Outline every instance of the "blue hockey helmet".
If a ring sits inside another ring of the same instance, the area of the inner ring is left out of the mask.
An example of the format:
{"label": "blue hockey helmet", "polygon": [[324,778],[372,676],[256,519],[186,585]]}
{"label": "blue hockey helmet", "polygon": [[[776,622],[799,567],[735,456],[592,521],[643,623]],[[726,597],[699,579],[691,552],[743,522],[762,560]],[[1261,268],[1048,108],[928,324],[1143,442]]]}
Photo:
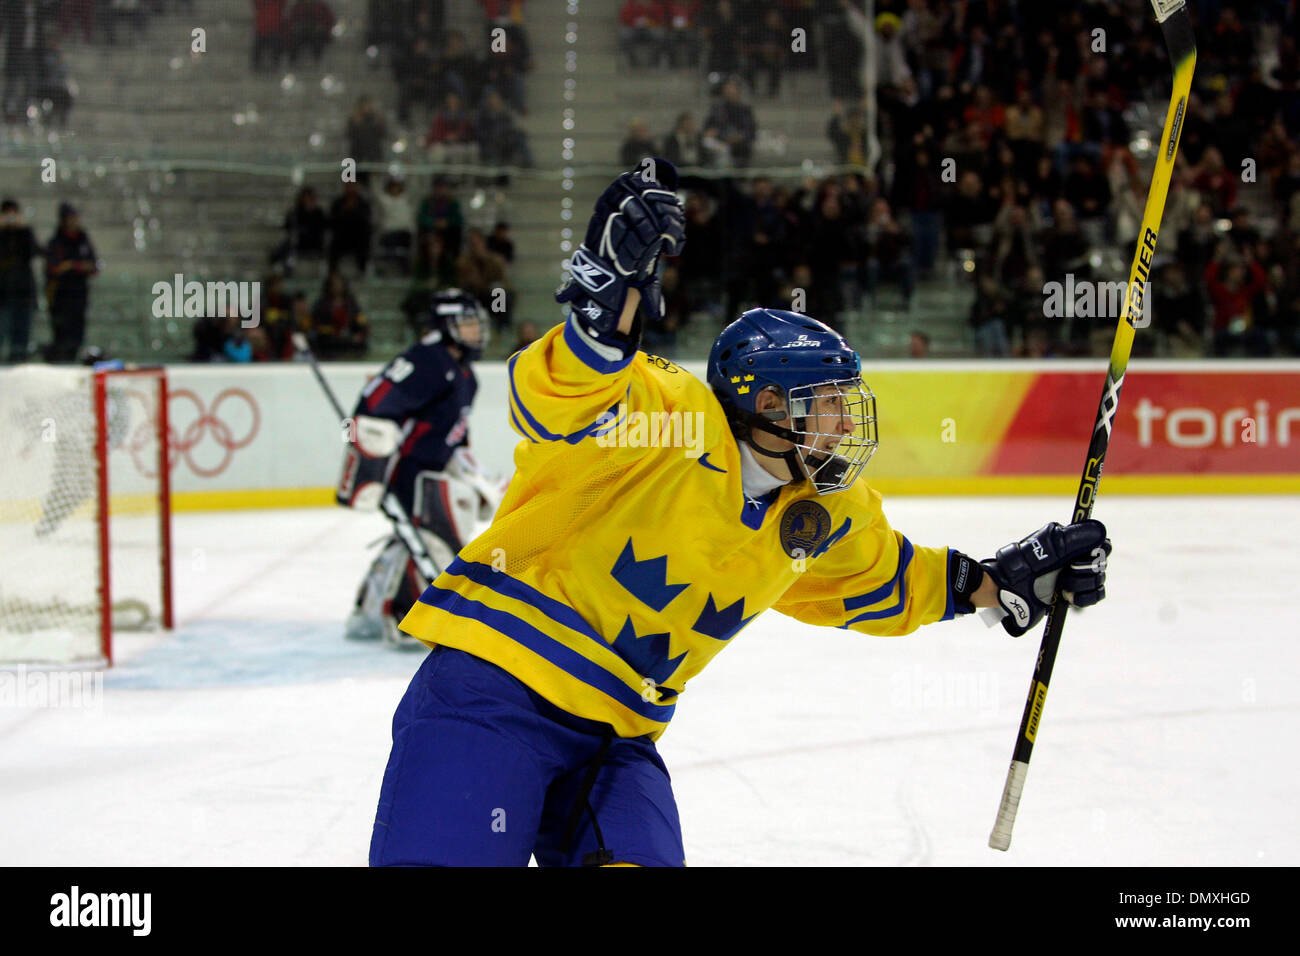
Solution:
{"label": "blue hockey helmet", "polygon": [[[831,327],[800,313],[760,308],[747,311],[720,332],[708,359],[707,380],[727,413],[734,434],[757,454],[785,460],[793,476],[811,481],[820,495],[848,489],[860,474],[877,445],[874,395],[862,382],[859,354]],[[781,450],[767,448],[755,438],[755,431],[766,433],[792,446]],[[780,401],[776,407],[758,410],[758,395],[771,391]]]}
{"label": "blue hockey helmet", "polygon": [[457,289],[446,289],[435,293],[431,302],[428,315],[430,329],[442,332],[446,339],[460,347],[470,359],[479,359],[490,338],[490,325],[487,313],[480,302],[470,293]]}

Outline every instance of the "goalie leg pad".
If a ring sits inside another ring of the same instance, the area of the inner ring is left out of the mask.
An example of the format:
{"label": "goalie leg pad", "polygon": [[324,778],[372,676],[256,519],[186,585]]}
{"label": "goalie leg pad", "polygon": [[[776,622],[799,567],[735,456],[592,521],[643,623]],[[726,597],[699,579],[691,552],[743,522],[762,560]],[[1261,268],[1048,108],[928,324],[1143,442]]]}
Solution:
{"label": "goalie leg pad", "polygon": [[[479,493],[473,485],[446,472],[423,471],[416,476],[412,514],[414,522],[423,530],[443,542],[453,557],[475,534],[475,522],[479,507]],[[433,554],[442,567],[446,567],[437,554]]]}
{"label": "goalie leg pad", "polygon": [[[394,536],[388,540],[368,571],[355,607],[345,627],[345,637],[355,640],[383,640],[390,644],[407,647],[424,647],[422,643],[401,631],[397,626],[422,592],[426,584],[402,542]],[[440,555],[430,546],[431,554],[438,560]],[[426,547],[436,542],[426,541]]]}

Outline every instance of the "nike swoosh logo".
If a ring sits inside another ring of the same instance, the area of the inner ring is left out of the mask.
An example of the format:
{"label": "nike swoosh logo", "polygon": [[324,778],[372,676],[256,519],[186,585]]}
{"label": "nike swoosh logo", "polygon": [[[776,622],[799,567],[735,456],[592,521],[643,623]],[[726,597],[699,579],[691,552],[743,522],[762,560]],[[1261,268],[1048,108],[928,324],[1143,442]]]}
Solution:
{"label": "nike swoosh logo", "polygon": [[710,470],[722,473],[726,473],[726,469],[719,468],[708,461],[709,453],[704,453],[698,460],[699,464]]}

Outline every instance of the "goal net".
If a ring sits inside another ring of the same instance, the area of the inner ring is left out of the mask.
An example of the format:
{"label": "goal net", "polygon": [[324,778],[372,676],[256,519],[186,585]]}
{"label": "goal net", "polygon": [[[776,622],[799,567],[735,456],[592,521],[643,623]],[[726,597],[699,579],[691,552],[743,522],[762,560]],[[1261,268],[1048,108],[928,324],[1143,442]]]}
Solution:
{"label": "goal net", "polygon": [[113,631],[171,628],[170,515],[165,371],[160,368],[113,370],[25,365],[0,370],[0,662],[111,662]]}

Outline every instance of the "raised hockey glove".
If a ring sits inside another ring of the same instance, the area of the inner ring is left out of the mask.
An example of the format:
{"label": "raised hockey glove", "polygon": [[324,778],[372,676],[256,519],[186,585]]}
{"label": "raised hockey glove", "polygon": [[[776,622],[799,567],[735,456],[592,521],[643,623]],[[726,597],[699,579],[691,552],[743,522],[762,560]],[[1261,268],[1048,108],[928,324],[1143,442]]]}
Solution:
{"label": "raised hockey glove", "polygon": [[569,277],[556,294],[557,302],[572,304],[572,315],[598,340],[616,328],[630,287],[641,291],[645,312],[654,319],[662,317],[662,295],[660,289],[660,255],[679,255],[684,247],[684,212],[675,192],[678,180],[676,167],[667,160],[646,158],[636,169],[621,175],[599,196],[583,242],[570,258]]}
{"label": "raised hockey glove", "polygon": [[[989,575],[996,586],[999,605],[1005,615],[1002,619],[1003,628],[1012,636],[1019,637],[1034,627],[1048,611],[1058,584],[1064,598],[1076,607],[1090,607],[1105,598],[1106,563],[1112,547],[1101,521],[1090,519],[1064,526],[1054,521],[1019,541],[999,549],[993,558],[979,562],[978,571],[972,567],[965,595],[972,594],[982,581],[983,574]],[[957,558],[970,562],[965,556],[954,553]]]}

